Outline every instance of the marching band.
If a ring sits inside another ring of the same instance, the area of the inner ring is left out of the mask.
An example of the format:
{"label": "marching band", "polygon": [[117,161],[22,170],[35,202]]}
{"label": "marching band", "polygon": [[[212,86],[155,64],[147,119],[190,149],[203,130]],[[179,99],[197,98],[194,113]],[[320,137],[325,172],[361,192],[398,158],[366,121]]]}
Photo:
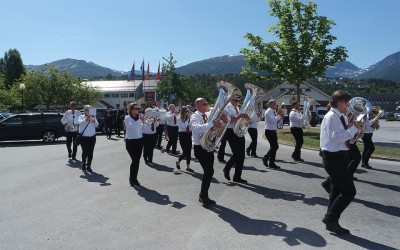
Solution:
{"label": "marching band", "polygon": [[[234,85],[222,81],[217,84],[220,89],[220,95],[211,113],[206,98],[196,98],[193,111],[190,106],[181,106],[179,116],[175,111],[175,104],[169,104],[167,112],[158,101],[155,108],[147,108],[143,111],[136,102],[128,104],[127,111],[118,108],[115,113],[116,129],[116,135],[120,137],[120,130],[124,128],[126,149],[132,161],[130,165],[129,184],[134,187],[141,187],[138,178],[139,165],[142,154],[146,164],[153,164],[153,149],[162,149],[161,142],[165,127],[168,135],[166,152],[178,156],[177,145],[178,137],[182,151],[176,163],[176,169],[181,170],[180,164],[182,160],[186,161],[186,171],[195,172],[190,166],[192,153],[192,149],[196,158],[203,170],[203,174],[199,197],[199,201],[206,207],[217,203],[209,197],[209,190],[214,171],[214,154],[220,142],[227,141],[233,153],[222,170],[225,178],[230,181],[230,170],[234,166],[233,182],[247,184],[246,180],[242,179],[243,166],[245,159],[245,152],[249,156],[256,158],[257,140],[258,133],[257,126],[260,120],[260,114],[254,110],[254,100],[248,103],[252,105],[250,112],[239,111],[239,103],[241,99],[241,92]],[[321,185],[329,194],[329,202],[326,214],[322,220],[327,230],[339,234],[347,234],[351,231],[339,226],[339,219],[342,213],[355,197],[356,192],[353,175],[361,160],[363,168],[370,168],[369,159],[375,149],[372,139],[373,131],[379,128],[376,108],[372,111],[369,102],[362,100],[361,108],[366,107],[366,111],[354,114],[354,108],[349,111],[353,113],[349,118],[348,108],[354,100],[347,92],[339,90],[332,95],[330,103],[331,108],[326,115],[321,123],[320,144],[320,154],[324,168],[329,176]],[[71,110],[67,111],[61,121],[65,126],[67,133],[67,141],[68,157],[75,159],[77,147],[73,141],[75,135],[79,132],[92,139],[87,138],[88,143],[82,143],[83,152],[82,157],[82,170],[91,172],[91,164],[95,139],[93,134],[98,123],[96,119],[87,119],[88,105],[83,116],[76,109],[76,103],[71,101]],[[282,120],[284,115],[282,109],[272,98],[267,104],[268,108],[265,112],[265,128],[264,135],[270,145],[269,150],[262,159],[262,163],[267,167],[273,169],[280,169],[275,163],[279,146],[277,133],[278,123]],[[291,111],[289,115],[290,125],[290,130],[296,142],[295,149],[291,157],[297,162],[305,162],[301,157],[301,150],[303,143],[303,129],[311,117],[307,109],[301,113],[300,101],[293,101]],[[355,142],[348,143],[358,135],[364,141],[364,149],[362,156]],[[108,108],[105,115],[107,126],[111,126],[113,114]],[[246,150],[244,134],[248,131],[252,141],[250,145]],[[225,154],[221,148],[217,158],[222,161]],[[90,125],[93,121],[93,126],[84,132],[83,126]],[[245,121],[239,129],[234,124]],[[111,138],[111,132],[107,129],[107,138]],[[253,98],[257,90],[253,86]],[[356,100],[358,106],[361,100]],[[363,116],[360,120],[357,115]],[[245,102],[249,100],[246,95]]]}

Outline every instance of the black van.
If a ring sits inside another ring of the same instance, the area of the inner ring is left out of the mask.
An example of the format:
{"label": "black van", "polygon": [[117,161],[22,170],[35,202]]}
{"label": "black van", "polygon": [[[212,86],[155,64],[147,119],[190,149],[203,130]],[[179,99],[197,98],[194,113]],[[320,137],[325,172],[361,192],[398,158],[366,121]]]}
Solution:
{"label": "black van", "polygon": [[64,127],[61,122],[63,115],[58,113],[27,113],[25,114],[21,114],[13,115],[5,119],[0,121],[0,141],[19,140],[42,140],[46,143],[50,143],[63,136],[65,136],[65,131]]}

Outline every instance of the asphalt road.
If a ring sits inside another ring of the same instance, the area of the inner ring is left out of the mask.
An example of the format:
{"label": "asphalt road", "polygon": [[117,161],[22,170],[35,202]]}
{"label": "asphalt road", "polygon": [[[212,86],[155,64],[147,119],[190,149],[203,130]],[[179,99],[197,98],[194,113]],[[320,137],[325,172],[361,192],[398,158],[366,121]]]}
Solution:
{"label": "asphalt road", "polygon": [[[79,162],[68,161],[64,140],[51,145],[45,145],[40,142],[22,142],[0,143],[0,249],[289,249],[311,249],[315,248],[336,249],[400,249],[400,163],[391,161],[370,160],[373,170],[358,169],[356,176],[360,179],[356,182],[357,194],[356,198],[342,215],[341,225],[351,230],[351,235],[338,237],[325,230],[321,220],[326,210],[327,195],[320,185],[326,174],[316,151],[303,150],[304,163],[295,163],[289,158],[294,148],[281,145],[277,155],[277,164],[283,168],[279,171],[264,168],[260,159],[246,158],[242,177],[250,182],[246,185],[238,185],[225,180],[222,173],[223,164],[216,162],[214,179],[210,189],[210,197],[217,201],[217,205],[209,209],[204,208],[197,200],[202,172],[198,162],[191,163],[196,173],[174,170],[176,157],[155,149],[155,165],[149,167],[141,161],[139,177],[142,187],[136,189],[129,186],[128,181],[130,159],[125,149],[123,139],[108,140],[103,136],[98,136],[93,161],[94,174],[84,174],[79,169]],[[264,155],[268,148],[267,141],[259,138],[258,155]]]}

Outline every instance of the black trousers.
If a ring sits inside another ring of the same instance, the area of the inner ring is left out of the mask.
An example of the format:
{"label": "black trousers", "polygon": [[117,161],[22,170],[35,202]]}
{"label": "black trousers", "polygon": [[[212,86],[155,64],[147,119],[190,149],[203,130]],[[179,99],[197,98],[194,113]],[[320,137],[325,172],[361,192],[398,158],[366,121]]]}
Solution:
{"label": "black trousers", "polygon": [[139,167],[140,159],[142,154],[143,146],[143,138],[139,138],[141,139],[126,139],[126,149],[130,156],[132,161],[130,165],[130,177],[129,177],[131,181],[137,180],[137,178]]}
{"label": "black trousers", "polygon": [[120,136],[121,134],[122,122],[124,121],[121,119],[117,119],[115,123],[115,134],[116,136]]}
{"label": "black trousers", "polygon": [[91,136],[93,137],[82,137],[81,139],[82,157],[82,163],[86,163],[88,167],[90,167],[92,162],[94,149],[96,142],[96,136]]}
{"label": "black trousers", "polygon": [[208,192],[214,172],[213,163],[214,165],[214,153],[212,152],[208,152],[205,150],[199,145],[194,145],[194,154],[195,156],[198,160],[204,172],[202,181],[201,188],[200,196],[207,197],[208,197]]}
{"label": "black trousers", "polygon": [[256,155],[257,143],[258,134],[258,130],[255,128],[248,128],[248,132],[250,136],[252,141],[247,149],[247,151],[249,151],[252,156]]}
{"label": "black trousers", "polygon": [[234,135],[233,129],[229,128],[228,128],[226,132],[226,139],[230,146],[232,151],[232,155],[228,161],[224,169],[224,171],[228,171],[229,172],[232,167],[235,166],[235,173],[233,177],[234,179],[241,178],[243,167],[245,156],[245,137],[238,137],[235,133]]}
{"label": "black trousers", "polygon": [[303,143],[303,129],[301,128],[295,127],[291,127],[290,130],[295,139],[296,142],[294,152],[292,153],[292,157],[298,159],[302,158],[301,157],[301,150]]}
{"label": "black trousers", "polygon": [[375,148],[374,144],[372,140],[373,133],[365,133],[362,139],[364,144],[364,149],[362,155],[362,163],[367,165],[369,164],[369,160],[371,156],[375,150]]}
{"label": "black trousers", "polygon": [[113,123],[111,122],[106,122],[105,124],[105,128],[107,137],[111,138],[112,133]]}
{"label": "black trousers", "polygon": [[153,155],[154,149],[156,144],[157,136],[156,134],[143,134],[143,156],[146,162],[152,162],[153,160]]}
{"label": "black trousers", "polygon": [[226,137],[226,132],[222,138],[221,138],[218,152],[217,159],[219,160],[223,160],[225,156],[225,149],[227,140]]}
{"label": "black trousers", "polygon": [[270,145],[270,148],[266,155],[263,157],[268,158],[269,158],[269,163],[275,163],[276,155],[276,153],[279,148],[277,134],[276,130],[267,130],[266,128],[265,133],[265,135]]}
{"label": "black trousers", "polygon": [[187,166],[188,165],[189,165],[191,160],[192,142],[192,133],[183,132],[179,132],[179,139],[180,145],[182,149],[182,153],[179,158],[179,161],[186,159]]}
{"label": "black trousers", "polygon": [[[66,132],[66,144],[68,152],[68,153],[72,155],[72,157],[76,157],[77,151],[77,147],[78,147],[76,143],[75,144],[75,139],[77,135],[77,132]],[[71,148],[71,144],[72,146],[72,151]]]}
{"label": "black trousers", "polygon": [[167,146],[166,148],[168,152],[172,146],[172,153],[175,154],[176,152],[178,136],[178,130],[179,130],[178,126],[171,126],[167,125],[167,131],[169,139],[168,142]]}
{"label": "black trousers", "polygon": [[350,144],[349,157],[348,169],[353,176],[355,172],[361,161],[361,154],[355,142],[354,144]]}
{"label": "black trousers", "polygon": [[164,130],[164,124],[159,124],[160,125],[156,128],[157,142],[156,144],[159,148],[161,145],[161,143]]}
{"label": "black trousers", "polygon": [[356,194],[356,189],[354,185],[352,174],[349,170],[348,166],[349,158],[349,152],[347,151],[331,152],[323,151],[322,154],[323,165],[331,180],[331,192],[329,197],[329,201],[326,215],[325,216],[327,219],[333,222],[337,222],[339,219],[342,213],[351,202],[354,198]]}

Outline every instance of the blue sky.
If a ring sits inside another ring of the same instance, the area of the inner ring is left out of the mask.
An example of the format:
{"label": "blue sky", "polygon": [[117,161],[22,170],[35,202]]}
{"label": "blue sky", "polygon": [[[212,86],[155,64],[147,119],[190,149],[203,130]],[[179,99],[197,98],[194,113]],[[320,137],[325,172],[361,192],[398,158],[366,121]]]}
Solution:
{"label": "blue sky", "polygon": [[[0,28],[1,32],[0,45],[0,56],[13,47],[20,51],[24,64],[38,65],[66,58],[82,59],[117,70],[130,70],[135,60],[137,70],[143,59],[150,64],[150,71],[156,71],[158,63],[171,52],[177,61],[177,67],[196,61],[223,55],[238,54],[241,48],[247,47],[248,42],[242,37],[248,32],[262,36],[267,43],[275,38],[266,30],[277,21],[268,15],[268,6],[265,0],[113,0],[86,1],[82,0],[37,0],[33,1],[17,0],[0,0]],[[319,14],[334,20],[336,24],[330,32],[338,38],[336,45],[343,45],[348,49],[349,61],[362,68],[369,66],[400,50],[399,14],[400,0],[316,0]]]}

